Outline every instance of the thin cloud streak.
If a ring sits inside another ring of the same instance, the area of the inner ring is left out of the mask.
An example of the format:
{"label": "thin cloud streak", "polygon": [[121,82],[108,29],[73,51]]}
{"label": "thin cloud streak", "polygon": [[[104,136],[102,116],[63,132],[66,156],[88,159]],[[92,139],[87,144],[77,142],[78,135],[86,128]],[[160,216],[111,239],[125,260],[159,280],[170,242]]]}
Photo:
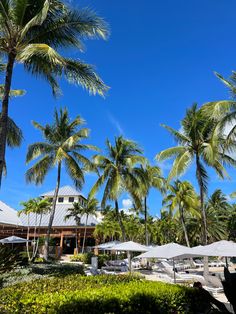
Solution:
{"label": "thin cloud streak", "polygon": [[123,135],[124,137],[125,133],[124,130],[118,120],[110,113],[108,113],[108,118],[110,122],[117,131],[118,131],[119,135]]}

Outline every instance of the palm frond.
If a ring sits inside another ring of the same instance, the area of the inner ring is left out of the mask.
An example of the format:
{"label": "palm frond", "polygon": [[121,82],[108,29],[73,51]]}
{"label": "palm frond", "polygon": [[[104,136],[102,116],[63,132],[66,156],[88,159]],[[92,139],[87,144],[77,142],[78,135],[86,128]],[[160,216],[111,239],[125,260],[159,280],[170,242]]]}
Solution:
{"label": "palm frond", "polygon": [[52,156],[46,155],[36,163],[29,169],[27,170],[26,175],[26,181],[30,183],[33,182],[37,185],[42,183],[43,182],[45,177],[49,171],[53,167],[54,163],[54,159]]}

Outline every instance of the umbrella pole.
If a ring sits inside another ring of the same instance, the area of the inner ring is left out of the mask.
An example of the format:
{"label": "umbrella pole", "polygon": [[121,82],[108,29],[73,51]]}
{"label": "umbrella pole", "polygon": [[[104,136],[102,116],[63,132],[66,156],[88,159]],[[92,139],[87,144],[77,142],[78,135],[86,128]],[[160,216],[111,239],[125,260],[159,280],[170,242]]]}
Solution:
{"label": "umbrella pole", "polygon": [[228,265],[229,267],[228,263],[228,259],[229,258],[225,257],[226,268],[228,269]]}
{"label": "umbrella pole", "polygon": [[127,252],[128,258],[129,271],[131,274],[132,269],[131,268],[131,252],[129,251]]}
{"label": "umbrella pole", "polygon": [[176,279],[175,266],[175,262],[173,257],[173,264],[174,278],[174,283],[176,283]]}

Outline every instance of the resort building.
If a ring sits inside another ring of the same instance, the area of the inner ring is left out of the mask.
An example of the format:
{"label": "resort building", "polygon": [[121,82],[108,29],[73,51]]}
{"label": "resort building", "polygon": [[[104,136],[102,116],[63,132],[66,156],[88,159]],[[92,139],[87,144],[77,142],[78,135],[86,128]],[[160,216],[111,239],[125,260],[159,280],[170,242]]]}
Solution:
{"label": "resort building", "polygon": [[[58,197],[56,205],[56,209],[51,234],[51,245],[56,250],[55,255],[69,254],[73,254],[76,246],[76,224],[74,218],[64,219],[67,214],[67,210],[72,207],[74,202],[78,202],[82,204],[86,201],[86,198],[79,192],[72,187],[68,186],[64,186],[59,189]],[[26,238],[28,226],[30,230],[30,238],[33,238],[35,230],[37,237],[46,237],[47,229],[50,214],[46,214],[42,216],[41,224],[39,226],[39,215],[31,214],[28,216],[22,215],[18,218],[17,211],[11,208],[2,202],[0,202],[0,238],[1,238],[13,235],[21,236]],[[98,224],[101,217],[99,211],[97,216],[88,216],[87,224],[86,239],[85,245],[87,249],[95,245],[95,241],[93,234],[96,225]],[[82,215],[80,225],[77,229],[78,248],[82,246],[84,231],[85,230],[86,216]],[[52,201],[54,193],[54,190],[41,195],[42,198],[48,198]]]}

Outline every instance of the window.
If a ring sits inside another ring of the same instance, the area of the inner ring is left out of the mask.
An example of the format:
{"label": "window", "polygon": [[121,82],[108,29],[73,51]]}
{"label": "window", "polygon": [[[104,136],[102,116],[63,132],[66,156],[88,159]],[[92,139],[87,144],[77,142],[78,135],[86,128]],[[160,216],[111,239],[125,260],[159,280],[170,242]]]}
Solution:
{"label": "window", "polygon": [[63,203],[64,202],[64,198],[63,197],[59,197],[58,200],[59,203]]}
{"label": "window", "polygon": [[74,197],[69,197],[69,202],[72,203],[74,202]]}

